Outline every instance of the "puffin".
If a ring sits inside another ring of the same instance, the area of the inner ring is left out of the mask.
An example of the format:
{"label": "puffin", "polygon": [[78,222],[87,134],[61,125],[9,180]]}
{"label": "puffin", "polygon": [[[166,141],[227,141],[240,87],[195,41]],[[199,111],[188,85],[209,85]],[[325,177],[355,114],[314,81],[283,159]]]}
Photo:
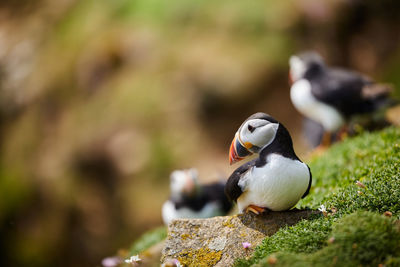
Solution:
{"label": "puffin", "polygon": [[225,193],[230,200],[237,203],[239,213],[248,212],[252,212],[258,214],[268,211],[284,211],[293,208],[300,199],[306,197],[309,193],[312,182],[312,175],[309,167],[299,159],[294,150],[291,136],[283,124],[267,114],[260,112],[252,115],[243,122],[236,133],[231,144],[229,154],[229,161],[231,165],[253,154],[259,155],[256,158],[245,163],[234,171],[228,179],[225,188]]}
{"label": "puffin", "polygon": [[339,133],[353,116],[360,114],[365,114],[372,113],[380,109],[389,105],[392,101],[389,96],[392,90],[389,86],[376,83],[370,78],[359,73],[344,69],[329,67],[325,64],[321,56],[315,52],[311,51],[291,56],[289,61],[290,69],[289,76],[291,84],[290,93],[290,98],[295,108],[304,116],[322,125],[323,130],[321,140],[321,146],[328,146],[331,142],[335,134]]}
{"label": "puffin", "polygon": [[198,181],[198,171],[194,168],[189,169],[173,171],[170,175],[170,198],[162,205],[162,217],[163,221],[167,226],[173,219],[188,218],[207,218],[217,216],[226,215],[232,207],[232,203],[227,198],[224,193],[225,181],[220,181],[208,184],[200,184]]}

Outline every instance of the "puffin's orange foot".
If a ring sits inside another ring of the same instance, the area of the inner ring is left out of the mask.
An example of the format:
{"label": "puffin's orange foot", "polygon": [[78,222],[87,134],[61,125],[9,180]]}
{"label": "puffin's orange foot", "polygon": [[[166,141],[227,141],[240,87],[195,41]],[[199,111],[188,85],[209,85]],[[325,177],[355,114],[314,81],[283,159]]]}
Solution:
{"label": "puffin's orange foot", "polygon": [[337,137],[339,141],[342,141],[348,137],[349,130],[347,126],[343,126],[339,131],[337,134]]}
{"label": "puffin's orange foot", "polygon": [[312,157],[317,157],[323,155],[325,152],[329,147],[329,146],[320,145],[314,149],[310,155]]}
{"label": "puffin's orange foot", "polygon": [[247,212],[245,213],[252,212],[257,215],[259,215],[261,213],[265,212],[266,210],[265,208],[254,205],[251,205],[247,206],[245,210]]}
{"label": "puffin's orange foot", "polygon": [[331,143],[331,137],[332,139],[331,133],[325,132],[323,135],[321,142],[319,146],[315,148],[311,154],[311,157],[323,155],[322,154],[330,147]]}

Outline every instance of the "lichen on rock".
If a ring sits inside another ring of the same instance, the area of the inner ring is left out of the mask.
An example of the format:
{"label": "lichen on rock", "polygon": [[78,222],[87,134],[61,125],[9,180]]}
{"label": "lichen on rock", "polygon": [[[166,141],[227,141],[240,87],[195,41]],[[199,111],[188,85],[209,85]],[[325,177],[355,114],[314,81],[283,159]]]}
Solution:
{"label": "lichen on rock", "polygon": [[186,249],[182,250],[176,257],[183,266],[200,266],[198,265],[206,267],[209,266],[214,266],[221,259],[222,253],[223,252],[219,251],[212,250],[208,248],[201,248],[196,250]]}
{"label": "lichen on rock", "polygon": [[[301,220],[309,217],[315,211],[309,210],[293,210],[284,212],[270,212],[257,216],[253,214],[243,214],[231,216],[217,217],[206,219],[183,219],[172,221],[168,227],[169,233],[162,254],[161,262],[169,258],[174,258],[179,260],[182,265],[187,266],[231,266],[238,257],[247,257],[252,254],[253,248],[260,244],[265,237],[273,234],[283,226],[295,224]],[[248,248],[242,247],[244,242],[250,242],[252,247]]]}

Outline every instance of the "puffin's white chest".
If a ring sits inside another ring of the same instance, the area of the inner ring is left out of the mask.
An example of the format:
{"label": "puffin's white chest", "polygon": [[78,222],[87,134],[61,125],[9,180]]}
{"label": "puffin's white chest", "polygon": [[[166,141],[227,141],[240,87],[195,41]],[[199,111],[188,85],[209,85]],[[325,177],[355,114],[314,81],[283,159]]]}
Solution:
{"label": "puffin's white chest", "polygon": [[267,208],[274,211],[278,211],[287,210],[293,207],[301,198],[306,191],[307,190],[310,178],[310,174],[307,165],[297,160],[293,160],[276,154],[272,154],[267,157],[268,163],[260,168],[254,167],[243,177],[239,180],[239,185],[244,193],[237,200],[239,211],[243,211],[247,206],[251,204]]}
{"label": "puffin's white chest", "polygon": [[197,211],[192,210],[184,207],[176,210],[174,203],[169,200],[163,204],[162,211],[162,216],[163,220],[166,225],[170,223],[173,219],[188,218],[207,218],[222,215],[222,211],[220,205],[216,202],[211,202],[206,204],[201,210]]}
{"label": "puffin's white chest", "polygon": [[334,132],[340,129],[340,128],[344,123],[344,119],[342,115],[334,108],[317,100],[311,93],[311,85],[306,79],[302,79],[297,81],[293,84],[291,88],[290,93],[291,100],[296,109],[305,116],[323,125],[324,129],[329,132]]}

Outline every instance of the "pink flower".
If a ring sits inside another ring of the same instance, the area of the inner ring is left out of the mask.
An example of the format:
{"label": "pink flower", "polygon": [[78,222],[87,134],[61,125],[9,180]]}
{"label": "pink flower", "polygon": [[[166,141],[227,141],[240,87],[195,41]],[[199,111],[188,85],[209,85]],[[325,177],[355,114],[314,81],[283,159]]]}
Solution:
{"label": "pink flower", "polygon": [[243,242],[242,245],[244,249],[249,249],[251,247],[251,243],[247,242]]}
{"label": "pink flower", "polygon": [[182,267],[184,266],[180,264],[179,260],[175,259],[167,259],[169,260],[165,260],[167,261],[160,266],[162,267]]}
{"label": "pink flower", "polygon": [[102,262],[102,266],[107,267],[114,267],[120,264],[121,262],[122,264],[122,259],[120,257],[114,256],[116,257],[108,257],[103,259]]}

